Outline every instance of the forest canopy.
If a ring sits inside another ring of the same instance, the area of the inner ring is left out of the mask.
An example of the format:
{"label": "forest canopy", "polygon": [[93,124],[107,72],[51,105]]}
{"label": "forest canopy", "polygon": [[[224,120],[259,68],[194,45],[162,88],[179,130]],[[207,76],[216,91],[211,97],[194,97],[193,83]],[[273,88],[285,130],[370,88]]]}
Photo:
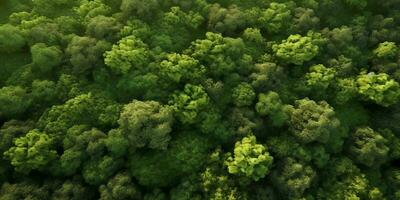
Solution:
{"label": "forest canopy", "polygon": [[203,200],[400,200],[400,48],[400,0],[80,0],[1,0],[0,5],[0,200]]}

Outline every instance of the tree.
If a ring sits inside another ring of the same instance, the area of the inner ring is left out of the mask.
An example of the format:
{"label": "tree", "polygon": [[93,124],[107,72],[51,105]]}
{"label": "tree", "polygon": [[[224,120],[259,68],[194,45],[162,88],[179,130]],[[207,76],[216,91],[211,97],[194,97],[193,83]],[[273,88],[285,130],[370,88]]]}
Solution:
{"label": "tree", "polygon": [[124,16],[128,17],[131,16],[138,16],[144,19],[146,19],[155,14],[157,14],[157,10],[159,7],[159,2],[156,0],[145,1],[141,0],[122,0],[122,2],[120,8]]}
{"label": "tree", "polygon": [[318,90],[326,90],[329,86],[329,85],[333,84],[336,72],[334,68],[328,68],[321,64],[317,65],[315,65],[311,67],[310,68],[310,72],[305,75],[307,85],[312,87]]}
{"label": "tree", "polygon": [[250,178],[255,181],[265,177],[268,173],[273,161],[273,157],[269,155],[267,151],[265,146],[256,143],[256,139],[255,136],[250,136],[248,137],[244,137],[242,140],[235,143],[234,155],[232,157],[230,154],[225,162],[228,168],[228,172],[232,174],[242,175],[246,177]]}
{"label": "tree", "polygon": [[57,153],[54,147],[53,139],[47,134],[43,133],[36,129],[35,129],[28,132],[25,136],[18,138],[14,141],[14,146],[5,152],[4,151],[4,156],[8,159],[18,172],[22,173],[27,174],[32,170],[39,169],[37,170],[42,170],[47,167],[50,162],[57,158]]}
{"label": "tree", "polygon": [[11,118],[18,116],[22,114],[27,110],[30,105],[30,100],[28,97],[27,91],[23,88],[19,86],[8,86],[0,89],[0,119],[4,119]]}
{"label": "tree", "polygon": [[111,44],[105,41],[101,40],[97,40],[90,37],[86,37],[74,36],[66,49],[66,52],[73,67],[73,71],[77,74],[81,74],[100,66],[104,65],[103,56],[104,52],[111,48]]}
{"label": "tree", "polygon": [[124,106],[121,112],[118,122],[123,133],[130,144],[137,148],[147,147],[153,149],[166,149],[171,138],[172,137],[168,134],[172,131],[173,117],[172,109],[170,107],[161,105],[157,102],[153,101],[142,102],[142,101],[133,100],[132,102]]}
{"label": "tree", "polygon": [[258,42],[260,43],[264,41],[264,39],[261,33],[260,29],[254,28],[248,28],[244,30],[243,35],[243,39],[248,42]]}
{"label": "tree", "polygon": [[3,152],[2,153],[6,151],[14,145],[14,141],[15,139],[23,136],[32,129],[33,125],[32,122],[26,121],[28,122],[13,120],[11,120],[4,123],[0,130],[0,152]]}
{"label": "tree", "polygon": [[[233,199],[246,199],[247,195],[245,191],[240,191],[238,186],[236,185],[235,180],[230,177],[227,170],[225,165],[224,167],[224,162],[225,156],[219,147],[217,149],[208,156],[206,168],[203,171],[200,176],[200,188],[204,195],[204,198],[209,199],[222,199],[226,197]],[[241,185],[248,185],[242,182],[241,182]],[[248,183],[248,181],[245,182]]]}
{"label": "tree", "polygon": [[140,39],[133,36],[129,36],[118,41],[118,45],[113,45],[112,50],[105,52],[104,57],[105,55],[105,64],[110,67],[110,69],[119,74],[127,74],[131,69],[140,70],[148,63],[149,56],[149,52],[146,44],[141,41]]}
{"label": "tree", "polygon": [[206,70],[214,76],[218,77],[226,75],[239,69],[244,70],[248,69],[250,64],[252,60],[251,56],[244,54],[245,46],[244,41],[240,38],[234,38],[224,37],[220,34],[216,33],[208,32],[206,34],[206,38],[202,40],[199,39],[193,42],[190,48],[186,52],[194,58],[198,60],[206,66]]}
{"label": "tree", "polygon": [[54,105],[41,116],[38,122],[38,127],[46,131],[46,133],[61,137],[70,127],[81,124],[97,126],[111,126],[115,124],[118,117],[112,117],[113,121],[105,121],[101,120],[104,116],[109,115],[118,115],[120,110],[108,110],[109,106],[114,106],[113,102],[108,99],[88,93],[89,94],[82,94],[71,99],[61,105]]}
{"label": "tree", "polygon": [[302,36],[298,34],[294,35],[290,35],[286,40],[284,40],[279,44],[273,44],[272,48],[276,56],[286,62],[295,64],[296,65],[302,65],[304,62],[309,61],[315,57],[318,54],[319,48],[316,44],[313,43],[313,39],[311,37],[307,36]]}
{"label": "tree", "polygon": [[20,29],[14,26],[7,24],[5,25],[1,25],[0,28],[0,52],[4,53],[14,52],[20,50],[26,45],[26,41],[25,37]]}
{"label": "tree", "polygon": [[49,47],[42,43],[38,43],[31,47],[32,61],[34,65],[34,69],[36,69],[43,73],[51,72],[53,68],[56,67],[61,64],[62,60],[62,54],[61,50],[57,47],[55,46],[51,46]]}
{"label": "tree", "polygon": [[82,175],[87,183],[92,185],[96,185],[97,186],[107,182],[112,176],[113,174],[119,170],[122,164],[121,160],[114,158],[111,156],[106,155],[101,157],[93,158],[88,161],[84,163],[82,170]]}
{"label": "tree", "polygon": [[37,13],[41,15],[48,16],[56,16],[69,13],[71,8],[79,3],[79,0],[71,0],[73,1],[65,0],[57,0],[53,1],[45,0],[35,0],[33,3],[33,10]]}
{"label": "tree", "polygon": [[259,25],[270,34],[273,34],[281,32],[288,28],[289,22],[292,17],[292,14],[290,8],[287,4],[281,3],[272,2],[271,4],[270,2],[269,8],[261,10],[259,16],[257,16],[256,20]]}
{"label": "tree", "polygon": [[[6,182],[1,186],[0,193],[0,197],[3,199],[11,200],[26,199],[32,199],[36,200],[43,199],[48,199],[50,198],[50,194],[52,187],[48,184],[44,184],[42,185],[36,181],[27,179],[23,179],[17,183],[10,183]],[[53,184],[53,188],[54,186],[56,184]]]}
{"label": "tree", "polygon": [[202,32],[194,34],[194,30],[199,30],[199,27],[203,24],[204,20],[203,16],[196,12],[183,10],[179,7],[175,6],[170,8],[167,12],[163,13],[159,20],[157,20],[156,27],[153,31],[158,33],[154,35],[151,35],[149,43],[153,46],[162,48],[163,51],[168,52],[179,52],[186,48],[190,43],[194,39],[198,37]]}
{"label": "tree", "polygon": [[87,126],[83,125],[76,125],[70,128],[69,128],[62,142],[63,150],[64,150],[59,160],[59,166],[55,166],[58,168],[57,170],[61,171],[63,175],[72,175],[76,173],[88,159],[101,157],[105,153],[106,149],[105,138],[106,140],[106,135],[102,132],[96,129],[91,129]]}
{"label": "tree", "polygon": [[85,23],[89,22],[89,20],[95,17],[100,15],[105,16],[111,14],[111,7],[103,3],[103,0],[97,0],[91,1],[85,0],[81,2],[79,7],[74,8],[74,11],[83,19]]}
{"label": "tree", "polygon": [[93,191],[84,184],[83,183],[80,177],[74,177],[70,180],[67,180],[58,187],[60,188],[56,188],[52,194],[52,199],[59,200],[78,200],[84,198],[88,199],[92,199],[94,195]]}
{"label": "tree", "polygon": [[238,106],[248,106],[252,105],[256,95],[251,85],[247,83],[241,83],[233,89],[233,95],[232,93],[233,102]]}
{"label": "tree", "polygon": [[186,83],[191,82],[195,82],[193,83],[199,82],[204,78],[206,71],[205,67],[202,65],[195,59],[189,56],[183,54],[179,54],[173,53],[175,54],[168,54],[165,60],[161,61],[159,65],[159,72],[161,77],[166,79],[169,81],[177,83],[184,82]]}
{"label": "tree", "polygon": [[348,102],[352,99],[356,97],[358,92],[357,91],[357,84],[355,80],[350,78],[345,78],[347,79],[338,79],[335,88],[336,86],[336,102],[339,104],[344,104]]}
{"label": "tree", "polygon": [[173,94],[172,98],[169,102],[172,106],[179,120],[183,123],[190,124],[195,123],[199,118],[201,110],[202,112],[208,105],[210,100],[207,94],[202,86],[198,86],[189,84],[186,84],[184,90],[180,92]]}
{"label": "tree", "polygon": [[396,43],[392,42],[386,42],[388,41],[381,43],[380,43],[378,47],[373,51],[374,55],[379,58],[389,59],[394,57],[397,56],[398,51],[398,47],[397,47]]}
{"label": "tree", "polygon": [[400,145],[400,139],[389,129],[381,129],[383,130],[378,130],[381,134],[383,138],[387,141],[386,145],[389,149],[388,156],[389,160],[396,160],[400,158],[400,148],[399,143]]}
{"label": "tree", "polygon": [[87,35],[94,38],[100,39],[104,39],[108,41],[113,41],[115,38],[121,27],[121,25],[116,19],[112,17],[108,17],[101,15],[94,17],[89,20],[86,26],[86,35]]}
{"label": "tree", "polygon": [[400,160],[400,25],[400,0],[107,0],[0,0],[0,155],[0,200],[96,200],[140,199],[147,200],[276,200],[280,199],[297,200],[383,200],[400,199],[400,173],[398,167]]}
{"label": "tree", "polygon": [[368,190],[370,186],[367,178],[365,174],[361,173],[361,171],[349,158],[345,157],[337,157],[339,158],[332,159],[327,166],[326,171],[323,175],[326,179],[317,192],[317,195],[325,199],[359,199],[368,196]]}
{"label": "tree", "polygon": [[229,6],[231,7],[225,8],[222,7],[218,4],[213,4],[210,8],[209,12],[208,21],[208,28],[209,30],[218,32],[223,33],[231,33],[241,29],[242,28],[246,25],[246,19],[244,14],[240,9],[240,8],[235,5]]}
{"label": "tree", "polygon": [[201,196],[200,189],[199,178],[196,176],[190,176],[181,181],[181,183],[177,186],[170,190],[170,199],[173,200],[190,200],[188,199],[198,200],[202,199],[202,194]]}
{"label": "tree", "polygon": [[259,94],[258,101],[256,104],[255,108],[258,114],[262,116],[268,115],[272,121],[273,126],[281,126],[289,120],[288,109],[289,111],[290,107],[291,106],[285,105],[282,103],[278,93],[271,91],[269,93],[265,94],[263,93]]}
{"label": "tree", "polygon": [[295,30],[299,30],[303,32],[303,33],[309,30],[312,30],[318,26],[320,21],[319,17],[314,10],[310,8],[298,7],[294,9],[293,19],[294,27]]}
{"label": "tree", "polygon": [[376,74],[372,72],[369,73],[363,72],[357,77],[356,83],[357,85],[357,91],[361,96],[374,102],[382,106],[387,107],[398,102],[400,94],[400,85],[395,80],[391,79],[388,74],[382,73]]}
{"label": "tree", "polygon": [[387,146],[388,141],[379,133],[368,127],[361,127],[356,130],[351,136],[352,140],[351,146],[349,146],[349,150],[351,155],[352,155],[354,160],[369,167],[379,166],[381,164],[386,160],[388,155],[389,149]]}
{"label": "tree", "polygon": [[170,186],[175,183],[179,177],[187,176],[200,170],[207,157],[210,146],[210,141],[206,138],[194,133],[184,132],[179,134],[175,140],[171,142],[170,147],[164,151],[156,151],[156,150],[137,153],[130,156],[129,167],[131,173],[138,181],[140,185],[152,187],[161,187]]}
{"label": "tree", "polygon": [[344,2],[350,6],[354,7],[358,9],[362,9],[366,7],[368,5],[368,1],[366,0],[344,0]]}
{"label": "tree", "polygon": [[271,172],[271,177],[277,188],[285,197],[290,198],[300,198],[304,193],[311,185],[313,181],[316,177],[315,171],[309,166],[300,162],[298,162],[294,159],[289,157],[280,162],[275,170]]}
{"label": "tree", "polygon": [[32,91],[30,95],[31,95],[33,104],[40,105],[46,105],[54,103],[57,99],[57,96],[56,85],[53,81],[43,80],[34,80],[32,84]]}
{"label": "tree", "polygon": [[314,101],[307,98],[306,99],[296,100],[294,109],[290,113],[290,129],[294,136],[298,138],[302,143],[319,142],[324,143],[328,142],[330,137],[335,135],[338,130],[339,132],[340,122],[335,116],[335,112],[331,106],[327,102],[323,101],[317,103]]}
{"label": "tree", "polygon": [[13,167],[12,166],[3,156],[4,152],[11,148],[14,144],[14,140],[19,137],[23,136],[32,129],[33,125],[33,123],[28,121],[26,122],[14,120],[10,120],[12,121],[5,122],[1,128],[0,131],[0,154],[2,155],[0,158],[0,162],[2,163],[0,166],[0,181],[6,181],[10,177],[11,173],[10,173]]}
{"label": "tree", "polygon": [[257,91],[261,91],[276,90],[282,86],[284,81],[288,78],[287,77],[285,73],[284,68],[280,66],[275,63],[269,62],[264,62],[266,63],[256,64],[252,70],[252,72],[250,75],[251,84]]}
{"label": "tree", "polygon": [[141,199],[141,194],[135,183],[133,182],[131,177],[130,177],[129,173],[125,172],[121,172],[117,174],[113,177],[113,178],[109,180],[107,184],[103,185],[101,185],[99,189],[100,191],[100,199],[103,200],[116,200],[114,199],[122,200],[126,200]]}

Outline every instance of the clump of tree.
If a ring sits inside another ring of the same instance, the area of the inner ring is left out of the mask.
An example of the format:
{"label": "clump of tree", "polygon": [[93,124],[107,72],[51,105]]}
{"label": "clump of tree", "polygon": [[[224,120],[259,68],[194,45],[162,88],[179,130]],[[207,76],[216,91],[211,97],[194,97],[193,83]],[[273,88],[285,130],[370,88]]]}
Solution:
{"label": "clump of tree", "polygon": [[82,199],[121,200],[143,199],[148,200],[198,200],[202,199],[225,200],[286,200],[359,199],[382,200],[400,199],[400,51],[399,0],[393,0],[306,0],[292,1],[270,0],[255,1],[229,0],[4,0],[0,2],[0,200]]}

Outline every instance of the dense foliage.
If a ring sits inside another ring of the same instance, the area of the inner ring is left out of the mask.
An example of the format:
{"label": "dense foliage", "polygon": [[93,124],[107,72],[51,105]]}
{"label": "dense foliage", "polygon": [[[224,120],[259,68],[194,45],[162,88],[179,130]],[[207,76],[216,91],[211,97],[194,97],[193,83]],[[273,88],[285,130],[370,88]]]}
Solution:
{"label": "dense foliage", "polygon": [[362,200],[400,200],[400,42],[400,0],[38,0],[0,0],[0,200],[80,200],[84,199],[119,200],[198,200],[202,199],[223,200]]}

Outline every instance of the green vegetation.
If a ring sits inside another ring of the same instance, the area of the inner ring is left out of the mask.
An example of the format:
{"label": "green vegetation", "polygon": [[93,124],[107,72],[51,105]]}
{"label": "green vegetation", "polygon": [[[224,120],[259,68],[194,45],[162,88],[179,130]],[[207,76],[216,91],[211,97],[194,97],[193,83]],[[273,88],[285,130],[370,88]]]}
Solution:
{"label": "green vegetation", "polygon": [[209,200],[400,200],[400,53],[400,0],[98,0],[0,0],[0,200]]}

